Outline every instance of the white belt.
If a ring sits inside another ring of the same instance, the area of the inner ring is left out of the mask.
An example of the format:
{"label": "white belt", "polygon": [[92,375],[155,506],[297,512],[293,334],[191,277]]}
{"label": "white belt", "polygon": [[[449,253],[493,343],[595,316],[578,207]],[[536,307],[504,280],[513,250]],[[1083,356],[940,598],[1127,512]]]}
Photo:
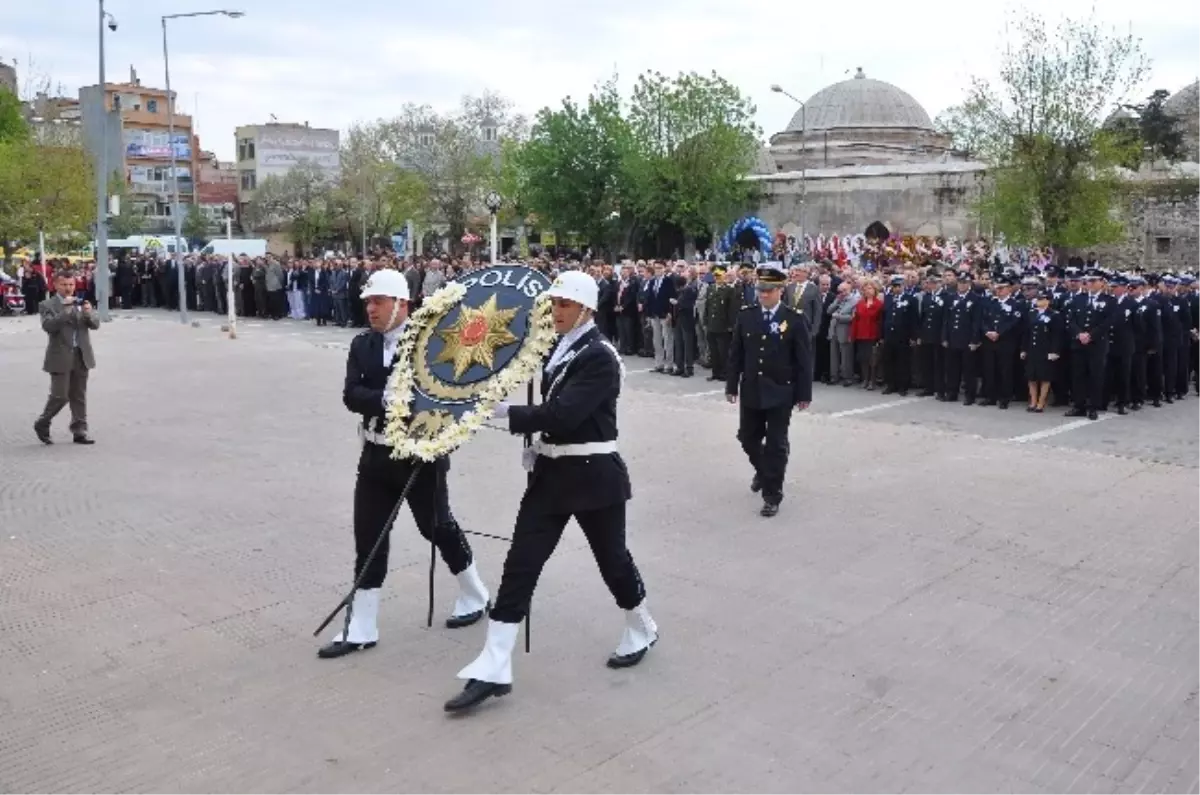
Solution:
{"label": "white belt", "polygon": [[618,450],[616,441],[556,445],[547,443],[539,440],[533,444],[534,451],[539,455],[552,459],[616,453]]}

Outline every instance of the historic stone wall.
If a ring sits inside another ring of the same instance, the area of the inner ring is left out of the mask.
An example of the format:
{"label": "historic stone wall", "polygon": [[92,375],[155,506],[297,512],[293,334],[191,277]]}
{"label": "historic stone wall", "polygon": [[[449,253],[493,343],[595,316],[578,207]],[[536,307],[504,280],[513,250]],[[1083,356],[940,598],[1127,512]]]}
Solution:
{"label": "historic stone wall", "polygon": [[1123,269],[1139,267],[1154,271],[1181,270],[1196,270],[1200,262],[1200,204],[1196,195],[1160,195],[1149,193],[1132,195],[1125,210],[1126,238],[1121,242],[1092,249],[1104,267]]}
{"label": "historic stone wall", "polygon": [[[802,222],[804,234],[851,235],[862,233],[875,221],[883,223],[892,233],[967,238],[979,236],[978,223],[972,214],[972,208],[980,195],[984,170],[979,164],[956,164],[946,171],[929,166],[863,167],[851,169],[825,169],[809,171],[802,182],[796,172],[758,178],[767,196],[756,214],[766,222],[772,233],[800,234]],[[802,183],[805,197],[802,213]]]}

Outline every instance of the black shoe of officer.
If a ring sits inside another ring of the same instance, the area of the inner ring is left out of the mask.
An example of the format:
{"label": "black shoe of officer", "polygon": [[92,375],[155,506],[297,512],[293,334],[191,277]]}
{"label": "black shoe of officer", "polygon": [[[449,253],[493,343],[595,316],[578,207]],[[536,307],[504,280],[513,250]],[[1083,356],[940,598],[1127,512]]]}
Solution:
{"label": "black shoe of officer", "polygon": [[773,517],[779,512],[780,500],[774,499],[765,499],[764,504],[760,511],[760,515],[764,517]]}
{"label": "black shoe of officer", "polygon": [[1087,413],[1087,418],[1094,421],[1098,419],[1098,415],[1097,411],[1093,410],[1089,410]]}
{"label": "black shoe of officer", "polygon": [[1128,413],[1124,405],[1117,405],[1117,414],[1123,416],[1128,414]]}
{"label": "black shoe of officer", "polygon": [[512,692],[512,684],[499,684],[471,679],[467,683],[462,692],[444,704],[444,711],[452,713],[472,709],[491,697],[502,697]]}
{"label": "black shoe of officer", "polygon": [[751,493],[757,493],[761,491],[762,485],[759,477],[756,473],[752,479],[750,486]]}
{"label": "black shoe of officer", "polygon": [[376,642],[361,643],[351,643],[340,641],[332,641],[318,650],[318,657],[321,659],[333,659],[350,654],[357,651],[370,649],[376,646]]}
{"label": "black shoe of officer", "polygon": [[1161,408],[1161,401],[1158,399],[1154,399],[1151,404],[1154,408]]}
{"label": "black shoe of officer", "polygon": [[1081,417],[1085,415],[1084,410],[1077,408],[1071,408],[1063,415],[1066,417]]}

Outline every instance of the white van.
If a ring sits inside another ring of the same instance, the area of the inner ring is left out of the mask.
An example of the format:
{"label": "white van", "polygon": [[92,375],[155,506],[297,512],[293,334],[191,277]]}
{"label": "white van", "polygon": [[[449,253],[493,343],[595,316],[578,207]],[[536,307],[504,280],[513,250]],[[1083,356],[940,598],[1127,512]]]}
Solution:
{"label": "white van", "polygon": [[231,255],[236,256],[261,257],[267,254],[267,239],[229,239],[221,238],[213,240],[201,250],[201,254],[206,255],[227,256]]}

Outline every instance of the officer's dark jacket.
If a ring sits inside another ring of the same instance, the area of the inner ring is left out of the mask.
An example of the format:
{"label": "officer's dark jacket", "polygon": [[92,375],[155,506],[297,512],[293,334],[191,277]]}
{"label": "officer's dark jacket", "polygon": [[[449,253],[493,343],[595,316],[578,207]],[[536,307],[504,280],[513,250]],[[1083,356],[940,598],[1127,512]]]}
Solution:
{"label": "officer's dark jacket", "polygon": [[889,291],[884,298],[883,339],[894,342],[899,341],[908,342],[917,338],[917,331],[920,319],[918,297],[907,292],[902,292],[898,295]]}
{"label": "officer's dark jacket", "polygon": [[981,331],[985,334],[989,332],[996,332],[1001,336],[997,342],[1015,343],[1019,340],[1022,327],[1022,318],[1024,314],[1025,307],[1011,296],[1006,301],[994,296],[983,302],[981,309]]}
{"label": "officer's dark jacket", "polygon": [[1179,311],[1172,296],[1157,292],[1151,294],[1148,300],[1153,300],[1160,309],[1162,348],[1173,351],[1177,349],[1184,332]]}
{"label": "officer's dark jacket", "polygon": [[743,308],[736,321],[730,351],[726,393],[740,398],[745,407],[755,409],[775,408],[812,400],[811,331],[807,318],[781,302],[772,319],[778,330],[773,332],[764,320],[762,307],[752,306]]}
{"label": "officer's dark jacket", "polygon": [[1134,299],[1135,310],[1140,318],[1140,323],[1134,326],[1136,351],[1143,354],[1152,351],[1157,352],[1162,346],[1162,336],[1161,305],[1151,297],[1145,296],[1140,300]]}
{"label": "officer's dark jacket", "polygon": [[1109,336],[1110,344],[1116,353],[1126,354],[1131,356],[1135,351],[1137,339],[1143,336],[1138,327],[1143,324],[1144,316],[1138,312],[1139,306],[1133,297],[1127,294],[1121,297],[1110,297],[1115,306],[1113,319],[1110,329]]}
{"label": "officer's dark jacket", "polygon": [[952,350],[965,350],[971,345],[980,344],[982,335],[981,320],[982,298],[973,291],[962,293],[956,292],[948,301],[943,319],[943,329],[942,340]]}
{"label": "officer's dark jacket", "polygon": [[[515,405],[510,407],[508,417],[510,432],[517,434],[539,434],[541,441],[555,446],[617,441],[617,404],[622,378],[618,355],[594,327],[574,343],[564,359],[549,374],[544,371],[541,386],[542,403],[533,406]],[[626,465],[618,453],[582,456],[567,456],[553,459],[538,455],[522,508],[553,514],[571,514],[603,508],[631,499],[631,486]]]}
{"label": "officer's dark jacket", "polygon": [[383,397],[392,368],[383,364],[384,335],[374,331],[366,331],[355,336],[352,340],[347,360],[347,367],[342,400],[348,410],[361,416],[363,425],[368,430],[382,432],[386,421]]}
{"label": "officer's dark jacket", "polygon": [[[1099,292],[1095,297],[1095,308],[1092,307],[1092,295],[1085,291],[1069,300],[1067,307],[1067,326],[1072,349],[1093,349],[1107,346],[1109,330],[1116,316],[1115,297]],[[1077,339],[1081,333],[1088,333],[1092,341],[1086,346]]]}
{"label": "officer's dark jacket", "polygon": [[1020,351],[1033,356],[1053,354],[1062,355],[1065,329],[1064,320],[1061,313],[1049,308],[1044,315],[1033,307],[1025,316],[1020,338]]}
{"label": "officer's dark jacket", "polygon": [[914,299],[918,302],[919,314],[918,337],[922,344],[939,345],[942,340],[942,329],[946,306],[946,297],[941,290],[933,293],[925,292],[920,294]]}

